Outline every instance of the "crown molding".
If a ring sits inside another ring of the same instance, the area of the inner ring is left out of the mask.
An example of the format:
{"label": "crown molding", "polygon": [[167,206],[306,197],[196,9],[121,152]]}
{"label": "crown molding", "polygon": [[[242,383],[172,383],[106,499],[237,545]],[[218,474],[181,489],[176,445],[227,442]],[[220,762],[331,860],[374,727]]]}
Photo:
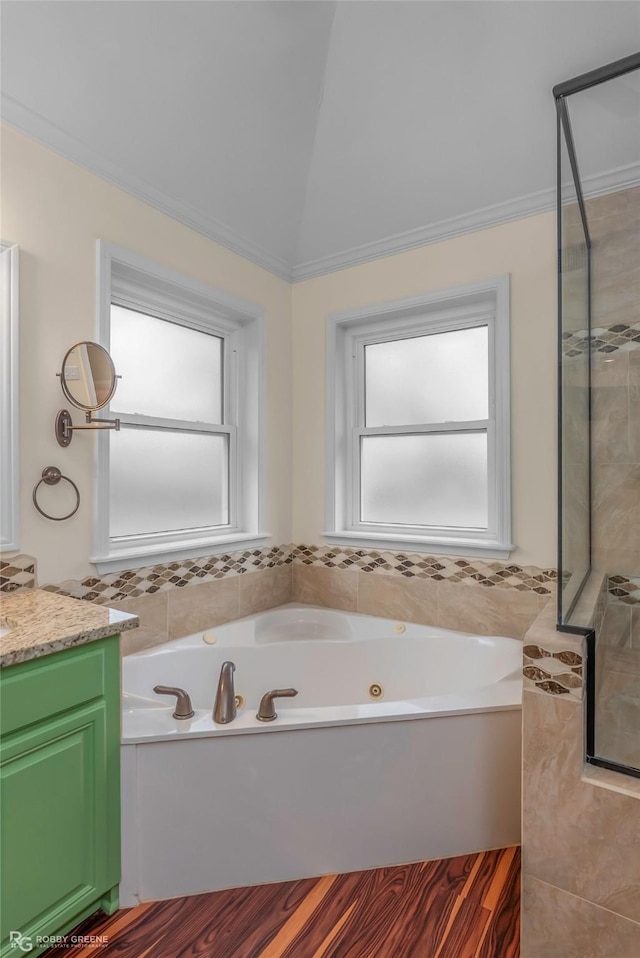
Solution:
{"label": "crown molding", "polygon": [[110,162],[87,145],[9,95],[3,93],[1,99],[1,114],[2,122],[57,153],[66,159],[81,166],[90,172],[120,188],[168,216],[286,281],[291,282],[292,276],[291,266],[284,260],[241,236],[231,228],[185,203],[173,199],[144,181],[127,173],[119,166]]}
{"label": "crown molding", "polygon": [[[15,99],[3,93],[1,99],[1,118],[4,123],[130,194],[202,235],[288,282],[298,282],[385,257],[554,209],[556,204],[556,188],[552,187],[431,224],[292,266],[288,262],[238,234],[228,226],[186,204],[171,198],[139,178],[133,177],[77,139]],[[584,198],[592,198],[612,191],[640,185],[640,162],[583,179]]]}
{"label": "crown molding", "polygon": [[[298,282],[419,247],[433,244],[468,233],[500,225],[504,223],[555,209],[556,203],[556,186],[518,198],[479,209],[473,212],[450,218],[422,227],[316,259],[298,264],[293,267],[293,283]],[[583,179],[583,193],[586,198],[592,198],[617,190],[629,188],[640,184],[640,163],[636,163]]]}

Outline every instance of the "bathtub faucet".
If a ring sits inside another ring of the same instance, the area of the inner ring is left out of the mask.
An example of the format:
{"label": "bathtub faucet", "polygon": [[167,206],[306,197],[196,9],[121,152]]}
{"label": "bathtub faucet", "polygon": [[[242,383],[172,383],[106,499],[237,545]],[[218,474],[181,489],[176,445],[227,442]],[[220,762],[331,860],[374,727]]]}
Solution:
{"label": "bathtub faucet", "polygon": [[259,721],[266,722],[274,721],[277,717],[274,705],[274,699],[282,697],[295,697],[298,693],[297,689],[290,688],[285,689],[278,689],[267,692],[262,698],[260,704],[256,717]]}
{"label": "bathtub faucet", "polygon": [[225,661],[221,668],[217,689],[213,712],[213,720],[218,724],[227,724],[231,722],[235,719],[237,712],[233,675],[235,671],[235,664],[230,661]]}

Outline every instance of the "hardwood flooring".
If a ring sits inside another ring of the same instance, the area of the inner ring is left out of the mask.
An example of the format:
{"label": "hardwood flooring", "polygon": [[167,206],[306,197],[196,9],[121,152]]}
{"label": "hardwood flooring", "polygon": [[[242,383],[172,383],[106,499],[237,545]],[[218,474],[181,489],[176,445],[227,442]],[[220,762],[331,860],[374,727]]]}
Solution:
{"label": "hardwood flooring", "polygon": [[76,929],[75,934],[108,936],[108,945],[49,949],[46,958],[519,958],[519,895],[520,849],[513,847],[469,856],[270,885],[257,886],[144,904],[108,917],[93,916]]}

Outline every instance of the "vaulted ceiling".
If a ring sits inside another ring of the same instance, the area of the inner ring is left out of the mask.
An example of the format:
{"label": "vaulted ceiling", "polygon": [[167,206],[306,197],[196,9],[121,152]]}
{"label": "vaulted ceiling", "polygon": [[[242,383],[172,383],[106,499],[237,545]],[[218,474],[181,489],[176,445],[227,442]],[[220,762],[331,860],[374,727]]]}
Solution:
{"label": "vaulted ceiling", "polygon": [[[555,171],[555,121],[551,88],[557,82],[640,49],[640,4],[634,0],[486,2],[318,0],[144,0],[75,2],[71,0],[4,0],[0,11],[2,30],[2,120],[281,276],[299,278],[552,206]],[[584,161],[587,180],[631,161],[613,148]],[[619,111],[602,109],[600,142],[614,143],[616,126],[629,121]]]}

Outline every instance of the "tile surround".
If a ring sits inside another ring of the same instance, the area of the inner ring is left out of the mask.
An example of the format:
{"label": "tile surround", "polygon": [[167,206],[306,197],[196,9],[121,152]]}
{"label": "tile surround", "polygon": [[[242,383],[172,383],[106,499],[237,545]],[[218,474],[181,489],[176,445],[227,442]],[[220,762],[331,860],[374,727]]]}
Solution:
{"label": "tile surround", "polygon": [[[555,587],[556,570],[497,562],[413,553],[403,553],[358,549],[335,549],[328,546],[284,545],[270,548],[195,559],[188,559],[122,572],[88,576],[81,580],[69,580],[44,586],[44,590],[66,594],[102,604],[134,598],[141,596],[290,564],[336,569],[457,583],[476,584],[486,588],[509,589],[550,597]],[[9,560],[12,576],[6,575],[0,591],[12,591],[17,587],[30,588],[35,584],[35,559],[21,555],[25,568],[16,566],[16,559]]]}
{"label": "tile surround", "polygon": [[110,604],[128,599],[219,580],[261,570],[277,567],[292,562],[290,546],[281,546],[192,559],[188,559],[127,571],[90,576],[80,580],[67,580],[60,583],[43,586],[46,591],[58,592],[102,604]]}
{"label": "tile surround", "polygon": [[23,554],[0,559],[0,592],[5,594],[23,590],[35,588],[37,579],[37,563],[35,557]]}
{"label": "tile surround", "polygon": [[[168,641],[215,622],[222,622],[294,600],[373,615],[380,615],[484,634],[504,634],[522,638],[534,618],[555,591],[556,570],[481,560],[385,551],[294,544],[188,560],[46,585],[44,590],[136,613],[140,618],[140,630],[123,641],[124,654]],[[35,585],[35,560],[24,556],[20,567],[10,566],[14,577],[2,585],[6,590]],[[22,566],[33,569],[31,578],[25,577]]]}
{"label": "tile surround", "polygon": [[[640,321],[632,324],[618,323],[608,327],[597,327],[591,330],[591,351],[608,354],[619,350],[630,351],[640,349]],[[562,351],[565,356],[572,358],[585,354],[589,351],[590,335],[587,329],[564,331],[562,339]]]}
{"label": "tile surround", "polygon": [[556,611],[553,604],[549,604],[535,620],[525,635],[523,649],[523,689],[547,696],[564,697],[579,702],[584,694],[584,655],[583,640],[581,636],[557,632],[556,626]]}
{"label": "tile surround", "polygon": [[640,604],[640,577],[631,577],[620,575],[609,576],[609,589],[610,601],[627,605],[635,605]]}
{"label": "tile surround", "polygon": [[523,911],[521,958],[637,958],[640,953],[640,924],[549,884],[525,874],[522,883],[522,898],[526,905]]}
{"label": "tile surround", "polygon": [[515,564],[415,553],[408,553],[322,546],[293,545],[291,549],[294,563],[331,568],[355,570],[368,573],[405,576],[439,581],[475,583],[487,588],[512,589],[522,592],[530,591],[547,597],[552,594],[557,576],[555,569],[542,569],[532,566],[523,567]]}
{"label": "tile surround", "polygon": [[[584,715],[582,705],[564,696],[539,695],[525,689],[523,696],[523,874],[636,922],[640,922],[640,801],[638,796],[610,790],[594,783],[585,778],[584,740]],[[533,902],[525,898],[523,903],[525,915],[533,909]],[[554,918],[553,925],[562,925],[559,915]]]}
{"label": "tile surround", "polygon": [[582,656],[577,652],[565,649],[554,652],[535,645],[528,644],[523,647],[524,658],[523,675],[528,684],[532,683],[536,689],[554,695],[566,694],[580,698],[583,690],[583,671]]}

